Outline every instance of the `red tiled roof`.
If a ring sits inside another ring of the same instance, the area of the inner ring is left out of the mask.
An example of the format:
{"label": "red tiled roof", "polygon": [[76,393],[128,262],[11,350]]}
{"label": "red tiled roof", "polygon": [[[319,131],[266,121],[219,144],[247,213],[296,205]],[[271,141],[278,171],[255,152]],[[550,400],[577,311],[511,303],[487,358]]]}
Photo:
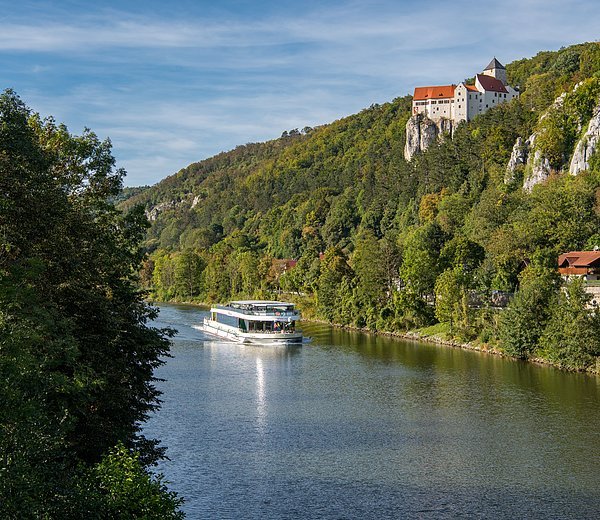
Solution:
{"label": "red tiled roof", "polygon": [[558,262],[559,267],[595,267],[600,266],[600,251],[575,251],[566,253],[559,255]]}
{"label": "red tiled roof", "polygon": [[448,85],[444,86],[438,86],[416,87],[414,91],[413,100],[422,100],[433,99],[450,98],[454,97],[455,85]]}
{"label": "red tiled roof", "polygon": [[465,85],[466,89],[470,91],[479,92],[476,86],[474,85]]}
{"label": "red tiled roof", "polygon": [[508,93],[503,83],[499,80],[493,77],[481,74],[477,74],[476,78],[484,89],[486,91],[499,92],[504,93]]}

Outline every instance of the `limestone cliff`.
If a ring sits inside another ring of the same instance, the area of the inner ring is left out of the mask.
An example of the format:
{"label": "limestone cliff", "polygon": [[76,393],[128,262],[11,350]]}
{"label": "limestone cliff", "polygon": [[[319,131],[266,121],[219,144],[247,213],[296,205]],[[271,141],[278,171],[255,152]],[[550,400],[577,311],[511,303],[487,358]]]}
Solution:
{"label": "limestone cliff", "polygon": [[436,122],[421,114],[418,114],[411,117],[406,124],[406,142],[404,152],[405,159],[410,162],[415,154],[423,152],[425,150],[439,138],[441,138],[445,135],[451,135],[453,130],[452,121],[443,118]]}
{"label": "limestone cliff", "polygon": [[[518,137],[513,147],[510,159],[508,163],[505,175],[505,183],[510,183],[514,181],[519,167],[525,165],[525,176],[523,184],[523,189],[528,192],[531,192],[534,186],[547,180],[551,173],[552,169],[549,159],[536,149],[536,141],[538,137],[538,132],[536,131],[525,141],[520,137]],[[540,118],[540,123],[551,113],[562,108],[567,93],[562,93]]]}
{"label": "limestone cliff", "polygon": [[[583,96],[591,94],[597,96],[590,88],[595,86],[588,81],[578,83],[571,92],[561,94],[541,117],[536,130],[525,142],[519,137],[515,143],[505,174],[505,183],[515,182],[519,166],[526,164],[523,186],[524,190],[530,192],[536,184],[544,182],[552,172],[559,173],[565,172],[568,164],[570,175],[576,175],[590,168],[589,160],[600,147],[600,103],[596,100],[594,110],[590,113],[580,109],[582,91],[577,91],[583,86],[588,90],[583,92]],[[569,163],[569,151],[564,152],[559,164],[552,165],[549,159],[543,155],[536,143],[552,126],[546,125],[549,116],[559,120],[569,120],[574,121],[571,131],[578,135],[587,126],[585,133],[577,142]]]}
{"label": "limestone cliff", "polygon": [[579,140],[575,148],[570,164],[569,170],[570,174],[575,175],[590,168],[589,161],[592,156],[600,146],[600,103],[595,109],[592,118],[589,123],[588,128],[582,139]]}
{"label": "limestone cliff", "polygon": [[177,207],[177,201],[166,201],[168,202],[163,202],[155,205],[149,208],[145,211],[146,218],[151,222],[156,221],[159,215],[165,211],[171,210]]}
{"label": "limestone cliff", "polygon": [[522,137],[518,137],[513,147],[506,171],[505,178],[505,183],[509,184],[515,181],[517,171],[519,167],[524,167],[527,162],[529,151],[529,140],[524,141]]}
{"label": "limestone cliff", "polygon": [[533,155],[528,154],[528,174],[524,180],[523,189],[528,192],[531,192],[534,186],[547,180],[551,173],[552,169],[548,158],[544,157],[540,151],[535,149],[535,143],[537,136],[534,132],[526,142],[528,150],[534,150]]}
{"label": "limestone cliff", "polygon": [[203,197],[200,195],[194,196],[191,194],[187,194],[178,199],[165,201],[154,205],[150,204],[147,207],[145,211],[145,215],[150,222],[155,222],[162,213],[178,209],[179,208],[184,208],[188,206],[192,209],[196,206]]}

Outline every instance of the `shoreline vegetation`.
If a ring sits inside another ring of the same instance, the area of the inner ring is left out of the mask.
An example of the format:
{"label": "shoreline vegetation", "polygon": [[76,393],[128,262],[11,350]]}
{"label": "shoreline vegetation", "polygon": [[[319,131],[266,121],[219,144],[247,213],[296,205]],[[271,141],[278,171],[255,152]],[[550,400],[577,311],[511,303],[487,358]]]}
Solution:
{"label": "shoreline vegetation", "polygon": [[[349,331],[393,338],[403,340],[428,343],[451,348],[458,348],[501,357],[515,361],[526,362],[533,364],[551,367],[568,372],[588,374],[592,376],[600,376],[600,363],[595,367],[590,367],[586,369],[564,366],[542,358],[533,357],[524,359],[508,354],[499,348],[491,345],[475,342],[466,342],[448,336],[448,328],[439,323],[432,326],[402,332],[396,331],[375,330],[348,325],[334,323],[312,316],[306,317],[302,313],[302,321],[313,323],[321,323],[336,328]],[[151,305],[170,304],[195,306],[206,310],[210,309],[211,304],[205,302],[172,300],[168,301],[161,301],[148,297],[148,301]],[[295,302],[303,313],[302,303],[292,295],[284,295],[284,300]]]}
{"label": "shoreline vegetation", "polygon": [[[157,312],[143,299],[151,292],[159,301],[226,301],[243,295],[261,300],[275,294],[293,294],[305,317],[354,330],[443,344],[548,364],[574,371],[600,372],[600,308],[590,308],[590,297],[580,279],[566,283],[557,275],[557,257],[564,252],[600,249],[600,154],[592,130],[600,124],[600,41],[539,54],[507,65],[508,82],[522,86],[520,96],[464,123],[409,161],[405,161],[406,127],[413,100],[407,95],[317,128],[285,131],[279,139],[246,145],[193,164],[149,188],[123,190],[124,170],[117,168],[109,139],[102,141],[89,128],[75,136],[52,118],[37,115],[10,89],[0,95],[0,329],[0,424],[0,511],[5,518],[183,518],[182,501],[151,468],[166,453],[159,440],[144,437],[140,425],[161,406],[154,372],[168,355],[172,330],[151,327]],[[583,146],[588,154],[583,171],[571,176],[569,164]],[[523,159],[517,144],[527,142],[529,156],[545,165],[543,171]],[[514,295],[502,313],[491,307],[497,294]],[[509,161],[516,165],[507,175]]]}
{"label": "shoreline vegetation", "polygon": [[[278,293],[301,294],[310,299],[303,316],[362,330],[405,334],[416,330],[421,339],[487,346],[519,359],[546,360],[553,365],[576,371],[600,372],[600,310],[592,310],[587,286],[561,279],[557,267],[563,253],[600,248],[600,138],[594,133],[600,124],[600,41],[576,45],[506,65],[508,84],[521,86],[519,97],[493,107],[469,121],[457,124],[453,131],[407,161],[404,154],[413,98],[404,96],[319,127],[285,132],[280,138],[263,143],[251,143],[194,164],[119,203],[125,212],[141,206],[151,222],[144,244],[148,255],[140,275],[141,287],[162,300],[226,301],[244,296],[262,299]],[[571,164],[584,150],[584,169],[571,170]]]}

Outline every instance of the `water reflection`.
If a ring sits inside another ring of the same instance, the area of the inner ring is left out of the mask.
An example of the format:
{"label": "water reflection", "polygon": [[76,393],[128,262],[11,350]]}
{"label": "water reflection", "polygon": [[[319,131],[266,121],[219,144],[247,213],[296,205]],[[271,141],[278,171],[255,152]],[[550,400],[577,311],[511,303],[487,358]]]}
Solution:
{"label": "water reflection", "polygon": [[202,318],[202,311],[167,307],[160,318],[184,331],[174,342],[173,356],[157,375],[163,378],[164,406],[147,427],[148,433],[163,439],[171,459],[160,467],[185,497],[189,518],[322,518],[473,517],[592,518],[600,507],[600,492],[597,487],[600,455],[599,379],[455,349],[348,332],[316,324],[303,324],[303,330],[314,339],[306,346],[267,348],[216,341],[188,327]]}
{"label": "water reflection", "polygon": [[265,391],[265,377],[263,363],[261,357],[256,357],[256,386],[257,404],[256,408],[257,414],[257,424],[260,433],[264,434],[267,417],[267,407]]}

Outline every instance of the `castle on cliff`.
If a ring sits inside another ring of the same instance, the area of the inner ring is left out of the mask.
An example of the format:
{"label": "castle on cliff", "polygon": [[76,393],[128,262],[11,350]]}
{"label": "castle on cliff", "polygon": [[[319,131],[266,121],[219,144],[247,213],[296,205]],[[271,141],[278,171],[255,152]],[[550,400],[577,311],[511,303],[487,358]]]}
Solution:
{"label": "castle on cliff", "polygon": [[482,73],[476,75],[474,85],[469,85],[464,82],[454,85],[415,87],[412,105],[412,116],[420,114],[436,122],[445,119],[457,123],[461,121],[468,121],[479,114],[485,113],[488,109],[511,100],[519,95],[518,91],[507,84],[506,71],[505,67],[494,57]]}

